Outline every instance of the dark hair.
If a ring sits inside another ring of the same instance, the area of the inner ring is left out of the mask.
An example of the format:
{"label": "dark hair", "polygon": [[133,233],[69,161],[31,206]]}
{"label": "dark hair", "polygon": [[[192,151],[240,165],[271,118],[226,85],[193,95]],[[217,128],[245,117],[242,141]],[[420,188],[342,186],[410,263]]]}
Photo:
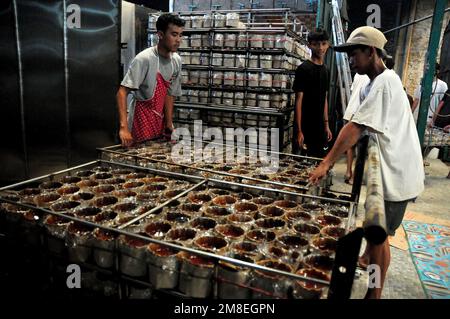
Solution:
{"label": "dark hair", "polygon": [[308,43],[311,43],[313,41],[327,41],[329,40],[329,36],[326,30],[320,29],[322,28],[317,28],[316,30],[308,33],[307,39]]}
{"label": "dark hair", "polygon": [[435,64],[435,68],[436,72],[439,72],[440,70],[440,65],[437,61]]}
{"label": "dark hair", "polygon": [[185,21],[178,16],[173,14],[167,13],[160,15],[156,23],[156,27],[157,31],[160,31],[164,33],[166,32],[169,26],[169,24],[173,24],[180,27],[184,27],[185,25]]}

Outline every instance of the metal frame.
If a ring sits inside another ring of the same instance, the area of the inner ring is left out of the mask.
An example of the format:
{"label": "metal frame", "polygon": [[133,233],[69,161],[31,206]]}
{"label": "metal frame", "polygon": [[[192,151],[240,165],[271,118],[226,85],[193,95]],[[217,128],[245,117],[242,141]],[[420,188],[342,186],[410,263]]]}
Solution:
{"label": "metal frame", "polygon": [[[172,167],[177,167],[186,170],[195,170],[200,172],[204,172],[222,176],[235,178],[241,180],[247,180],[257,182],[263,184],[268,184],[285,188],[289,188],[298,191],[302,194],[302,193],[314,190],[307,186],[302,186],[267,180],[264,180],[247,176],[240,175],[211,169],[198,167],[191,165],[177,163],[149,158],[144,156],[132,154],[127,154],[123,152],[124,150],[120,144],[103,148],[98,148],[99,157],[103,159],[104,154],[111,154],[134,159],[134,164],[137,167],[143,167],[138,164],[138,160],[144,160],[150,162],[163,164]],[[321,160],[320,158],[308,157],[303,156],[277,152],[271,152],[286,158],[294,158],[317,162]],[[244,149],[244,151],[257,150],[253,148],[247,147],[236,146],[236,148]],[[225,154],[226,145],[211,142],[211,144],[222,145],[224,150],[222,154]],[[331,191],[332,192],[348,195],[352,195],[344,192]],[[323,181],[326,183],[321,186],[323,188],[327,188],[326,181]],[[351,196],[353,202],[355,198],[357,196]],[[326,189],[329,193],[330,190]],[[206,142],[202,143],[206,145]]]}
{"label": "metal frame", "polygon": [[[326,202],[348,205],[349,211],[348,222],[346,228],[347,233],[351,225],[354,221],[354,203],[339,200],[306,195],[263,187],[253,186],[219,180],[207,179],[164,171],[98,160],[43,176],[0,188],[0,191],[6,191],[15,189],[19,187],[24,187],[29,184],[48,180],[52,180],[59,175],[70,173],[80,169],[85,169],[103,164],[115,167],[123,167],[132,168],[138,171],[144,171],[162,176],[177,178],[181,178],[184,180],[195,180],[200,181],[189,189],[178,195],[177,199],[185,195],[190,191],[194,190],[204,184],[213,183],[215,188],[223,188],[227,189],[228,186],[242,187],[244,189],[257,189],[267,191],[276,194],[281,194],[294,196],[303,198],[314,199]],[[302,281],[312,282],[328,286],[329,282],[312,278],[307,278],[291,273],[270,268],[224,256],[219,255],[154,239],[125,231],[126,226],[115,228],[106,226],[80,219],[76,217],[68,216],[62,213],[55,212],[48,209],[23,203],[19,203],[3,197],[0,192],[0,202],[4,202],[39,211],[45,214],[53,215],[89,226],[139,239],[169,247],[180,251],[184,251],[209,258],[230,263],[239,266],[271,273]],[[176,198],[173,198],[158,206],[158,209],[165,207]],[[147,212],[127,224],[127,225],[145,217]],[[351,291],[351,284],[342,288],[346,291]],[[348,279],[350,283],[353,283],[353,277]],[[137,281],[137,282],[148,285],[148,283]]]}

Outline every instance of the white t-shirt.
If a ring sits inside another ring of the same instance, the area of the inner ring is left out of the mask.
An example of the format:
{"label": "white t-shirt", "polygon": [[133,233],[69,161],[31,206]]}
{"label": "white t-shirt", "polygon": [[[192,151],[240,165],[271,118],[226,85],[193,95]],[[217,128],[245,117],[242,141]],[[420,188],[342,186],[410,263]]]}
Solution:
{"label": "white t-shirt", "polygon": [[386,69],[371,82],[368,93],[361,103],[360,99],[361,89],[367,88],[367,84],[352,92],[348,108],[355,111],[350,117],[350,121],[367,127],[370,134],[374,136],[380,151],[380,163],[384,194],[384,199],[390,201],[405,201],[416,197],[424,190],[424,171],[420,143],[406,93],[403,88],[401,80],[394,71]]}
{"label": "white t-shirt", "polygon": [[[361,75],[357,73],[356,73],[353,79],[351,90],[352,93],[355,92],[356,91],[360,92],[363,87],[370,83],[370,78],[366,75]],[[356,107],[360,105],[357,103],[349,103],[351,102],[349,100],[343,119],[349,122],[351,117],[356,111],[357,110],[351,107]],[[353,94],[352,94],[350,99],[351,100]]]}
{"label": "white t-shirt", "polygon": [[[433,81],[432,88],[432,94],[430,100],[430,104],[428,110],[427,119],[427,123],[431,122],[434,114],[437,110],[440,101],[443,99],[444,95],[448,88],[447,84],[443,81],[439,79]],[[415,122],[417,122],[418,115],[420,104],[421,93],[422,91],[420,84],[416,89],[414,93],[414,99],[417,99],[419,101],[419,105],[416,108],[413,113]]]}

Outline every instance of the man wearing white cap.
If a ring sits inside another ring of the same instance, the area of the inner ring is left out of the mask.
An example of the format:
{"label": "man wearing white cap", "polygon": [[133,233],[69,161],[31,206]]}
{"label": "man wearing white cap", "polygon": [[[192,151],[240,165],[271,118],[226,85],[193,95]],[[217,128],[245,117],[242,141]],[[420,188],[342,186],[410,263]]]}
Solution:
{"label": "man wearing white cap", "polygon": [[[382,60],[385,54],[384,47],[387,41],[383,33],[372,27],[365,26],[356,29],[352,32],[346,43],[333,48],[339,52],[345,52],[349,55],[351,67],[359,74],[365,74],[369,77],[370,82],[353,91],[349,103],[348,108],[354,111],[348,123],[344,126],[339,135],[334,146],[318,167],[310,174],[310,181],[316,183],[323,178],[341,154],[358,142],[361,135],[365,132],[373,136],[378,146],[385,204],[386,224],[388,235],[393,236],[401,223],[406,209],[407,203],[418,196],[424,190],[424,173],[420,145],[408,99],[399,77],[394,71],[387,69]],[[390,262],[390,252],[388,240],[379,245],[368,245],[363,259],[369,264],[377,264],[381,271],[381,286],[376,288],[369,288],[365,298],[380,298],[386,273]]]}

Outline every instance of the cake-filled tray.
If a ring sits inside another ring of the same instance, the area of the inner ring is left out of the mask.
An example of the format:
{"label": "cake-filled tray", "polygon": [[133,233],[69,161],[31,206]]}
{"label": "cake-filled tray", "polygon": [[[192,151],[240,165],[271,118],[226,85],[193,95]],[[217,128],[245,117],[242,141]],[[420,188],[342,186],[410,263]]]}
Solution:
{"label": "cake-filled tray", "polygon": [[299,194],[283,190],[191,176],[122,164],[97,161],[88,164],[0,189],[0,212],[2,228],[6,234],[23,236],[35,243],[40,240],[36,230],[41,229],[47,238],[47,249],[56,253],[66,251],[70,262],[92,263],[101,268],[114,269],[126,276],[148,281],[154,288],[175,290],[189,297],[229,297],[256,298],[269,297],[286,298],[290,297],[307,298],[324,297],[331,278],[338,240],[354,227],[354,204],[349,202]]}
{"label": "cake-filled tray", "polygon": [[317,166],[321,159],[268,151],[260,154],[258,150],[246,147],[236,146],[227,147],[226,145],[211,143],[200,143],[198,147],[194,147],[194,142],[190,144],[186,151],[180,155],[180,147],[171,142],[163,140],[153,140],[127,149],[119,145],[99,149],[101,159],[118,163],[122,163],[163,170],[173,171],[186,174],[235,182],[297,192],[303,194],[322,195],[328,192],[331,181],[331,174],[321,182],[318,187],[309,185],[308,180],[310,172]]}

